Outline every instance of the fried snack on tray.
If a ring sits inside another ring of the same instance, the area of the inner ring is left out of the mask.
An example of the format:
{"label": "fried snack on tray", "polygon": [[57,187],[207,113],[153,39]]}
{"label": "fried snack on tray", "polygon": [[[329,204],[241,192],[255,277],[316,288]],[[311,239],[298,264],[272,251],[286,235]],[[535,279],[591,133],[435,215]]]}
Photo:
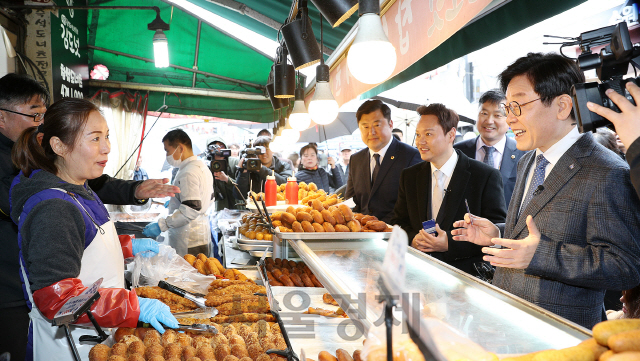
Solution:
{"label": "fried snack on tray", "polygon": [[211,307],[217,307],[224,304],[235,302],[241,302],[256,301],[263,296],[249,295],[226,295],[224,296],[211,296],[207,297],[205,302],[206,306]]}
{"label": "fried snack on tray", "polygon": [[217,323],[222,323],[245,322],[256,322],[260,320],[264,320],[268,322],[276,322],[275,316],[270,313],[261,313],[263,314],[255,313],[241,313],[243,314],[229,315],[230,316],[223,315],[219,315],[211,318],[211,321]]}
{"label": "fried snack on tray", "polygon": [[323,293],[323,302],[326,304],[334,305],[335,306],[339,306],[337,302],[329,293],[325,293],[324,295]]}
{"label": "fried snack on tray", "polygon": [[255,285],[255,282],[252,280],[232,280],[216,279],[218,280],[213,280],[210,284],[208,289],[211,290],[224,288],[233,285],[250,283]]}
{"label": "fried snack on tray", "polygon": [[340,308],[334,312],[335,311],[328,310],[321,308],[317,308],[309,307],[307,311],[303,312],[303,314],[316,314],[327,317],[344,318],[348,318],[348,317],[344,311]]}
{"label": "fried snack on tray", "polygon": [[264,286],[256,285],[255,283],[247,282],[231,285],[227,287],[218,289],[210,289],[206,297],[208,298],[211,296],[238,295],[242,294],[247,295],[247,294],[260,293],[266,294],[266,290]]}
{"label": "fried snack on tray", "polygon": [[143,287],[135,288],[136,294],[140,297],[155,299],[157,299],[169,306],[172,312],[181,312],[193,310],[198,308],[193,302],[182,297],[174,294],[170,292],[155,286],[151,287]]}
{"label": "fried snack on tray", "polygon": [[219,315],[227,315],[227,316],[245,313],[265,313],[270,310],[267,298],[263,296],[259,296],[258,300],[236,301],[226,303],[216,306],[219,312]]}

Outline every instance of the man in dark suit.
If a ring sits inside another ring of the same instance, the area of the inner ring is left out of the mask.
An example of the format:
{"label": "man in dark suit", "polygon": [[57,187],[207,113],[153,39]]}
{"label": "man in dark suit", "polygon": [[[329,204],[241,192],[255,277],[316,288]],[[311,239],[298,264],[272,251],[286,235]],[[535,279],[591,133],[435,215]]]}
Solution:
{"label": "man in dark suit", "polygon": [[454,148],[460,150],[469,157],[485,163],[499,170],[502,176],[505,204],[509,205],[516,179],[517,163],[525,152],[517,149],[515,140],[506,136],[509,126],[506,121],[506,115],[501,105],[505,100],[504,93],[498,89],[493,89],[484,93],[479,99],[480,109],[476,125],[480,134],[477,138],[455,143]]}
{"label": "man in dark suit", "polygon": [[518,149],[534,151],[524,155],[518,165],[518,175],[505,225],[499,227],[481,217],[465,216],[465,220],[456,222],[454,226],[463,228],[452,231],[455,240],[468,241],[485,246],[497,245],[503,248],[483,248],[486,261],[497,267],[493,280],[494,285],[589,329],[603,319],[603,302],[605,291],[630,289],[640,283],[640,202],[630,182],[628,166],[623,160],[595,142],[591,133],[580,134],[576,128],[570,89],[573,84],[584,82],[584,76],[574,62],[557,54],[530,53],[509,66],[499,77],[507,98],[507,121],[516,136]]}
{"label": "man in dark suit", "polygon": [[[467,199],[471,211],[495,222],[504,222],[506,211],[502,190],[502,181],[499,171],[490,166],[469,158],[459,150],[454,150],[453,143],[459,118],[457,114],[443,105],[435,103],[428,106],[421,106],[416,110],[421,116],[416,128],[416,136],[415,140],[423,162],[403,170],[400,177],[400,186],[391,224],[397,224],[406,231],[411,241],[411,246],[472,275],[478,274],[474,267],[474,263],[482,263],[481,245],[450,241],[453,222],[461,218],[467,212],[465,203]],[[422,222],[435,218],[437,235],[432,235],[423,230]]]}
{"label": "man in dark suit", "polygon": [[390,108],[380,100],[370,100],[363,103],[356,113],[356,117],[363,141],[368,147],[351,156],[346,195],[347,200],[352,197],[356,205],[353,211],[375,216],[379,219],[388,223],[392,216],[397,197],[400,173],[404,169],[422,161],[419,153],[416,149],[396,140],[392,136],[393,125]]}

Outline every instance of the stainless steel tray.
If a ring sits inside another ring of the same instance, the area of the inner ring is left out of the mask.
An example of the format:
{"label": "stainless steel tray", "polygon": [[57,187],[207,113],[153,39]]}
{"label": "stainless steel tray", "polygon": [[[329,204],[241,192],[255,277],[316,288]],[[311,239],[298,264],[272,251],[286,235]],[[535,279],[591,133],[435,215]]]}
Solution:
{"label": "stainless steel tray", "polygon": [[[264,255],[265,251],[263,250],[261,251],[249,251],[249,254],[254,257],[261,257]],[[273,252],[266,252],[266,257],[273,257]]]}
{"label": "stainless steel tray", "polygon": [[273,242],[272,241],[258,240],[238,239],[237,238],[237,243],[240,244],[256,246],[263,246],[263,248],[268,246],[272,246]]}
{"label": "stainless steel tray", "polygon": [[247,251],[265,251],[266,249],[271,247],[271,244],[264,246],[266,245],[257,245],[245,244],[238,242],[238,247],[240,250]]}
{"label": "stainless steel tray", "polygon": [[276,231],[276,236],[282,240],[305,240],[310,241],[317,240],[321,241],[332,240],[360,240],[358,239],[374,240],[378,239],[383,240],[388,240],[391,236],[391,232],[316,232],[311,232],[307,233],[303,232],[284,232]]}

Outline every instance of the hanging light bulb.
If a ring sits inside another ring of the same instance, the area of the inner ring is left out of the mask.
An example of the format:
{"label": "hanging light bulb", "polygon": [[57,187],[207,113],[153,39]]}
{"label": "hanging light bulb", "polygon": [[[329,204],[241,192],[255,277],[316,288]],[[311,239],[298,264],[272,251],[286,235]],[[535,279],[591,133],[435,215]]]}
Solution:
{"label": "hanging light bulb", "polygon": [[[329,82],[330,78],[330,71],[328,66],[324,63],[324,59],[321,57],[321,64],[316,69],[316,85],[314,94],[308,108],[308,111],[311,119],[316,123],[322,125],[326,125],[331,123],[338,117],[339,106],[332,93]],[[320,20],[321,36],[321,45],[322,43],[322,16]]]}
{"label": "hanging light bulb", "polygon": [[347,62],[350,73],[359,81],[366,84],[377,84],[383,82],[392,74],[395,69],[397,60],[395,49],[384,32],[379,15],[380,9],[378,0],[359,0],[359,13],[360,17],[358,25],[358,31],[352,44],[348,51]]}
{"label": "hanging light bulb", "polygon": [[168,41],[164,31],[168,31],[170,28],[169,24],[163,21],[160,16],[159,10],[158,10],[156,17],[152,22],[148,24],[148,29],[156,32],[154,33],[153,40],[154,54],[155,66],[159,68],[167,67],[170,65],[169,60]]}
{"label": "hanging light bulb", "polygon": [[307,129],[310,125],[311,119],[304,101],[304,89],[300,86],[298,86],[295,91],[295,100],[293,108],[291,113],[289,117],[289,123],[293,129],[300,131]]}

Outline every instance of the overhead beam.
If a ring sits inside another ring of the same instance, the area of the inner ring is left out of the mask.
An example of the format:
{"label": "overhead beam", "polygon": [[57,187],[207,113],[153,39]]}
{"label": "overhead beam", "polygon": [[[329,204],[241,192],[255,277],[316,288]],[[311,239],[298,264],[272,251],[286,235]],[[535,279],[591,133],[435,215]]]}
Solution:
{"label": "overhead beam", "polygon": [[[191,72],[219,79],[238,84],[241,84],[250,86],[260,90],[265,90],[265,86],[260,84],[245,81],[227,77],[215,74],[181,66],[170,64],[169,67],[189,72]],[[109,49],[98,47],[91,45],[87,45],[87,48],[101,51],[106,52],[113,54],[127,57],[147,62],[154,63],[153,59],[138,56]]]}
{"label": "overhead beam", "polygon": [[268,100],[268,98],[261,94],[245,92],[231,91],[226,91],[210,89],[196,88],[173,86],[149,84],[128,82],[113,81],[105,80],[89,80],[87,85],[94,87],[120,89],[128,89],[141,91],[166,92],[181,94],[226,98],[248,100]]}

